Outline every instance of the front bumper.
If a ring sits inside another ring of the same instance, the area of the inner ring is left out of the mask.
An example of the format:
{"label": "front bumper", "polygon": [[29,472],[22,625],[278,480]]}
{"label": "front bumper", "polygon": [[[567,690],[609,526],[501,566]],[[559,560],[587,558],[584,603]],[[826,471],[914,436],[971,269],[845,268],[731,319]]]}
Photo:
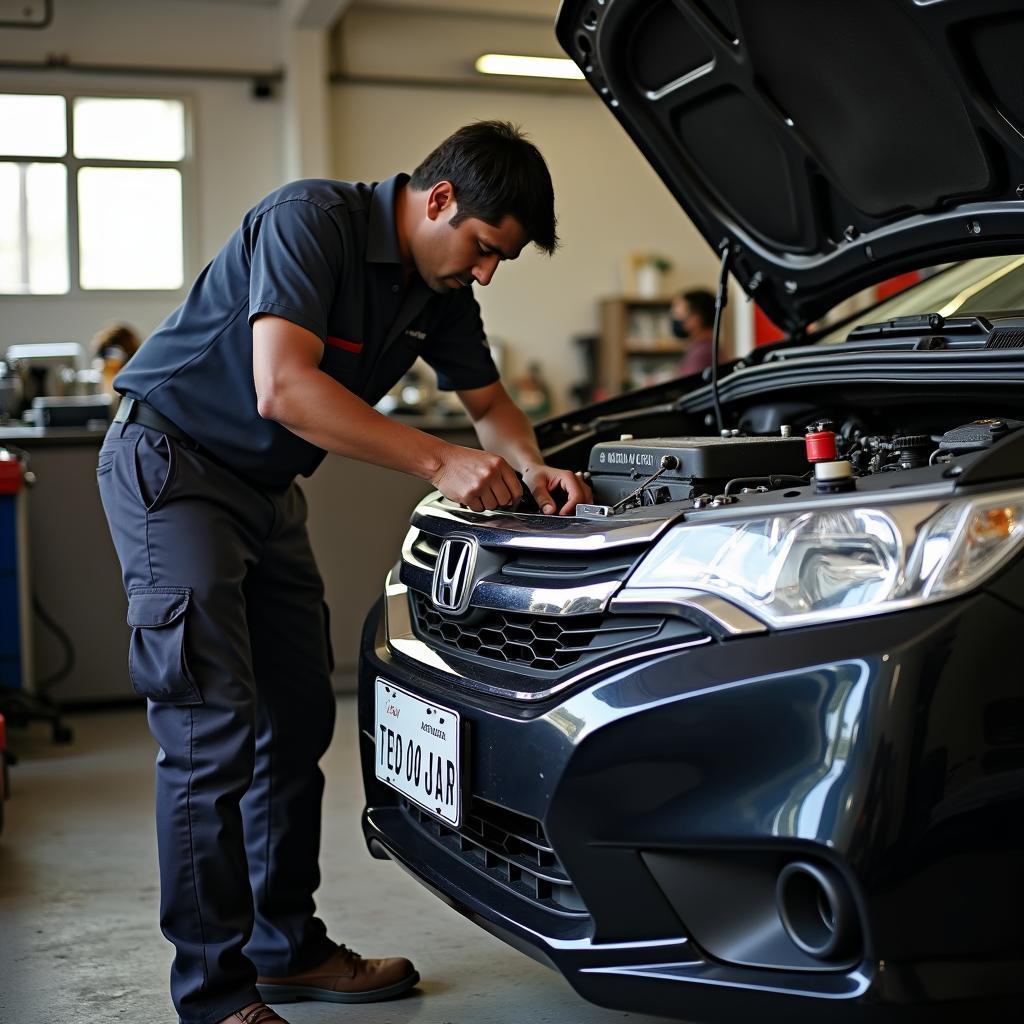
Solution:
{"label": "front bumper", "polygon": [[[595,676],[542,704],[504,700],[464,690],[449,675],[404,658],[386,646],[379,605],[366,624],[360,665],[360,735],[367,803],[363,828],[372,853],[393,858],[448,904],[513,946],[560,971],[581,995],[597,1004],[694,1020],[740,1020],[759,1013],[799,1020],[961,1019],[967,1011],[999,1012],[1020,1002],[1020,838],[1021,786],[1012,771],[994,771],[999,752],[985,723],[1020,687],[1002,670],[1022,615],[1004,602],[980,593],[962,601],[861,622],[737,640],[668,653]],[[467,765],[473,797],[481,809],[534,822],[582,904],[510,884],[507,864],[467,838],[402,805],[400,796],[374,778],[373,686],[378,675],[459,711],[470,734]],[[780,945],[774,886],[780,868],[792,859],[822,865],[846,886],[856,920],[857,949],[827,965]]]}

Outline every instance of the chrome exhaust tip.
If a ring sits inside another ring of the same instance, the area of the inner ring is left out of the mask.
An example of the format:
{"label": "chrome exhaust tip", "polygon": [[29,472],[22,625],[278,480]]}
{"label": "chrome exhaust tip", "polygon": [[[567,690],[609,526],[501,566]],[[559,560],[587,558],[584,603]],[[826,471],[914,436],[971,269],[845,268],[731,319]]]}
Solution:
{"label": "chrome exhaust tip", "polygon": [[807,955],[823,961],[848,960],[856,950],[859,940],[859,928],[856,910],[848,887],[835,870],[806,861],[790,861],[779,872],[776,885],[776,902],[780,919],[790,940]]}

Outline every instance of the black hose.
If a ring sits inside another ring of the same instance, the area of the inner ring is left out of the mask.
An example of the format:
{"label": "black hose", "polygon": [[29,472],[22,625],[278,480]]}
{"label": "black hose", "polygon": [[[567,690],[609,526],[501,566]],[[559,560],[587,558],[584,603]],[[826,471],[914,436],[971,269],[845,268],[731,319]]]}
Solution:
{"label": "black hose", "polygon": [[727,482],[723,493],[728,496],[734,486],[747,485],[755,485],[767,482],[769,489],[779,488],[786,483],[802,486],[806,486],[809,482],[808,478],[794,475],[780,474],[773,474],[768,476],[745,478],[734,478]]}
{"label": "black hose", "polygon": [[729,268],[728,267],[731,251],[727,243],[723,246],[719,282],[716,297],[716,305],[712,339],[711,362],[711,390],[717,431],[721,434],[724,429],[724,423],[718,390],[718,359],[722,311],[727,303],[728,292],[727,288]]}
{"label": "black hose", "polygon": [[48,613],[42,605],[37,596],[33,593],[32,602],[34,611],[39,620],[55,635],[63,650],[63,662],[57,670],[46,677],[35,681],[35,689],[43,695],[49,689],[66,678],[73,670],[75,663],[75,653],[74,646],[69,636],[63,629]]}

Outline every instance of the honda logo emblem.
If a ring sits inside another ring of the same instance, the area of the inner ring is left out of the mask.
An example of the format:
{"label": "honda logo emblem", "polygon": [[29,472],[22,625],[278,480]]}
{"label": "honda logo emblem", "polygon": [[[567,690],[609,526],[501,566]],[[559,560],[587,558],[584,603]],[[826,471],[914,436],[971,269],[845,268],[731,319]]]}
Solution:
{"label": "honda logo emblem", "polygon": [[444,540],[440,548],[434,573],[431,597],[434,606],[440,610],[457,613],[463,612],[469,603],[477,554],[477,544],[474,538],[451,537]]}

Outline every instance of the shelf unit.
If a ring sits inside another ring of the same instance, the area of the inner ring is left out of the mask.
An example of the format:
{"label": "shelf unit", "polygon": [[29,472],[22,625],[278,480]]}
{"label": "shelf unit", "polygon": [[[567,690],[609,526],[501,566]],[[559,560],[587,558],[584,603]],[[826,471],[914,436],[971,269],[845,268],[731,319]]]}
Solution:
{"label": "shelf unit", "polygon": [[670,335],[670,297],[647,298],[623,296],[600,300],[600,332],[596,363],[595,384],[609,395],[620,394],[630,383],[646,383],[645,379],[637,381],[638,371],[630,372],[631,364],[640,364],[645,359],[672,367],[672,360],[679,361],[685,353],[685,345]]}

